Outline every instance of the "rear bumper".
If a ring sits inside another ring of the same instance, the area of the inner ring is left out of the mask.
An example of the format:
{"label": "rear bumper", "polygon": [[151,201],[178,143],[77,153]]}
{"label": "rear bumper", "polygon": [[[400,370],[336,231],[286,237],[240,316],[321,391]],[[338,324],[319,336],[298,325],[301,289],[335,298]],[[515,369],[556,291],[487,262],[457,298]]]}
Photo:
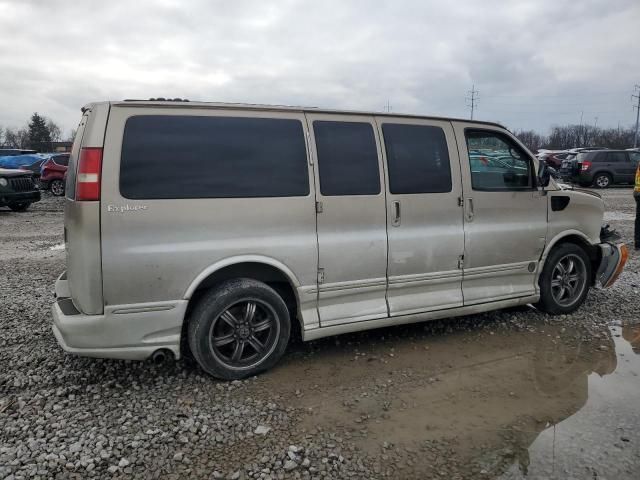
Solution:
{"label": "rear bumper", "polygon": [[158,349],[167,349],[172,351],[176,358],[180,358],[180,340],[181,328],[187,304],[186,300],[130,305],[124,305],[105,307],[103,315],[85,315],[76,308],[71,298],[65,272],[58,279],[55,286],[56,300],[52,307],[53,325],[53,332],[60,346],[67,352],[83,356],[132,360],[143,360],[149,358]]}
{"label": "rear bumper", "polygon": [[617,244],[606,242],[599,244],[601,251],[601,260],[596,273],[596,284],[603,288],[608,288],[614,284],[623,270],[628,258],[628,251],[626,245],[622,243]]}
{"label": "rear bumper", "polygon": [[64,174],[49,172],[44,174],[40,177],[40,181],[47,184],[54,180],[63,180]]}
{"label": "rear bumper", "polygon": [[33,191],[25,192],[8,192],[0,194],[0,206],[6,206],[10,204],[21,203],[27,202],[32,203],[40,201],[41,195],[37,189]]}

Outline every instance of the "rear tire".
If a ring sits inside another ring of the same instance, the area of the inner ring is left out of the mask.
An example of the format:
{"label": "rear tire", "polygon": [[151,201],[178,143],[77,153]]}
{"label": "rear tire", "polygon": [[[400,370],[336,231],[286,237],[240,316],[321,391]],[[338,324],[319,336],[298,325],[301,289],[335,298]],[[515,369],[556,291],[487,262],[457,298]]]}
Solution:
{"label": "rear tire", "polygon": [[580,247],[571,243],[564,243],[554,248],[548,256],[539,280],[541,300],[534,306],[540,310],[553,315],[572,313],[582,305],[589,291],[591,275],[591,265],[587,253]]}
{"label": "rear tire", "polygon": [[594,178],[593,183],[594,187],[603,189],[608,187],[611,186],[612,182],[612,176],[607,173],[598,173]]}
{"label": "rear tire", "polygon": [[50,182],[49,187],[50,190],[54,196],[63,196],[65,192],[65,185],[63,181],[58,179],[57,179]]}
{"label": "rear tire", "polygon": [[202,297],[189,319],[188,332],[189,347],[195,359],[206,372],[215,377],[226,380],[240,379],[252,376],[269,369],[275,365],[284,353],[289,340],[291,327],[289,312],[283,299],[268,285],[252,279],[235,279],[227,281],[212,289]]}
{"label": "rear tire", "polygon": [[32,203],[26,202],[22,203],[18,203],[10,204],[9,207],[12,211],[18,212],[22,212],[27,210],[31,204]]}

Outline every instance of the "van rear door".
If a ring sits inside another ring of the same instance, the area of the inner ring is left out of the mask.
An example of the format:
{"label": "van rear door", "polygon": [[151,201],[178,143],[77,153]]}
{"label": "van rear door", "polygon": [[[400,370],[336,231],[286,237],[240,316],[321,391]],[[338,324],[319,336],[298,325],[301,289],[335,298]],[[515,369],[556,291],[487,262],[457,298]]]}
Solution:
{"label": "van rear door", "polygon": [[67,178],[65,212],[65,237],[67,261],[67,279],[71,297],[76,308],[85,314],[103,314],[102,277],[100,235],[100,200],[78,200],[78,187],[83,174],[78,168],[83,150],[90,149],[97,153],[103,148],[104,136],[109,110],[109,103],[99,103],[85,107],[81,121],[76,132],[70,157]]}

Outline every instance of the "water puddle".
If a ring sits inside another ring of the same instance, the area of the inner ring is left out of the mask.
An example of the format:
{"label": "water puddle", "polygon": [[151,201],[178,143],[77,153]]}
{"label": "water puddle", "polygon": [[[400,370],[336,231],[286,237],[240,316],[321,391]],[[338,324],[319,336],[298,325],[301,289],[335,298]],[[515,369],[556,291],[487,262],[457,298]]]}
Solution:
{"label": "water puddle", "polygon": [[640,378],[640,325],[610,328],[617,358],[617,368],[610,374],[601,376],[594,373],[587,375],[585,390],[586,400],[579,410],[541,432],[528,448],[524,464],[514,465],[500,478],[507,479],[532,478],[558,479],[573,478],[601,478],[632,479],[639,478],[640,458]]}
{"label": "water puddle", "polygon": [[456,472],[481,478],[604,478],[626,478],[640,466],[640,355],[640,327],[603,327],[596,332],[570,331],[558,324],[489,331],[485,328],[444,334],[425,333],[420,326],[413,326],[400,338],[386,338],[384,333],[368,333],[312,343],[318,349],[290,355],[284,366],[262,376],[259,383],[287,392],[292,404],[308,411],[299,428],[304,432],[326,430],[344,436],[370,458],[385,458],[389,452],[408,452],[407,478],[428,478],[454,464]]}

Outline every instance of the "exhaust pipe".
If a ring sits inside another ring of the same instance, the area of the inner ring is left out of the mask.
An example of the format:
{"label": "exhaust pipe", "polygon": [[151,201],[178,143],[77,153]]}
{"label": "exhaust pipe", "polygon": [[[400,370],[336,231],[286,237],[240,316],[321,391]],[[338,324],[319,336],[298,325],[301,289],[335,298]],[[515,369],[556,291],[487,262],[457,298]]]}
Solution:
{"label": "exhaust pipe", "polygon": [[156,364],[161,364],[168,360],[173,358],[173,354],[170,350],[166,349],[159,349],[154,352],[151,357],[152,361]]}

